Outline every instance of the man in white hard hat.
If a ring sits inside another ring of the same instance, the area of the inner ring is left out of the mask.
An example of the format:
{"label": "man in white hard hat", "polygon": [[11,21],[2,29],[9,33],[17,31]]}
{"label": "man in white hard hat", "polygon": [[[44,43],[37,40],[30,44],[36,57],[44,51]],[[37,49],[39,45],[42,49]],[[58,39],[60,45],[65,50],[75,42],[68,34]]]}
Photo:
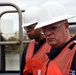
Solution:
{"label": "man in white hard hat", "polygon": [[[35,6],[31,7],[27,9],[26,8],[24,19],[25,17],[25,22],[22,26],[26,31],[28,36],[32,41],[28,44],[27,45],[24,49],[22,57],[21,65],[20,70],[20,72],[21,70],[20,75],[33,75],[33,73],[36,73],[36,75],[38,74],[38,70],[37,69],[41,68],[39,66],[35,68],[33,68],[33,66],[36,67],[34,66],[40,65],[40,63],[44,62],[42,61],[46,59],[46,61],[49,60],[47,56],[46,57],[46,52],[49,51],[50,51],[50,45],[46,43],[46,40],[44,34],[41,34],[40,30],[38,29],[34,29],[35,25],[36,27],[37,21],[37,17],[39,9],[38,7],[33,7]],[[36,63],[34,63],[34,59],[37,59]],[[47,47],[48,47],[47,50],[45,50],[44,49]],[[42,52],[43,50],[44,50],[44,52]],[[40,70],[39,71],[40,73]]]}
{"label": "man in white hard hat", "polygon": [[38,18],[38,23],[35,28],[35,29],[40,28],[41,28],[41,32],[44,33],[45,37],[46,35],[46,40],[51,47],[51,49],[49,53],[47,53],[47,55],[50,59],[50,62],[47,63],[47,66],[43,66],[42,70],[41,75],[76,75],[76,36],[72,37],[70,37],[69,28],[68,19],[75,17],[73,16],[68,14],[65,9],[64,6],[56,2],[50,1],[45,3],[40,7]]}

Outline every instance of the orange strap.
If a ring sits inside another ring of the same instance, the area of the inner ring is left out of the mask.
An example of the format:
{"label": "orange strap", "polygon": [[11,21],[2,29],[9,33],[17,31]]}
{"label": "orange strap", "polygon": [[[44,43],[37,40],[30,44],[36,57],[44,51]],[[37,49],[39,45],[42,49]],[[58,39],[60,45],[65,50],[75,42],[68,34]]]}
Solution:
{"label": "orange strap", "polygon": [[34,50],[35,41],[33,39],[29,44],[27,49],[26,56],[26,62],[33,56]]}
{"label": "orange strap", "polygon": [[[45,42],[42,46],[33,57],[33,59],[36,59],[36,60],[41,59],[43,61],[41,62],[46,62],[47,59],[49,59],[46,53],[50,52],[51,46],[47,44],[49,43]],[[37,59],[37,58],[38,58],[39,59]]]}

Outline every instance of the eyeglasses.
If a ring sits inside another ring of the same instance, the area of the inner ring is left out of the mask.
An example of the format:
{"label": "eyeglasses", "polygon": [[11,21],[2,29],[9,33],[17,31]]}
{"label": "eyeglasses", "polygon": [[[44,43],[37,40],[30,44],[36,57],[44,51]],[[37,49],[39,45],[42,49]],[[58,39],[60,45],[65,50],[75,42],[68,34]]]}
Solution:
{"label": "eyeglasses", "polygon": [[45,34],[49,31],[54,31],[59,27],[65,23],[67,22],[65,21],[63,22],[62,22],[56,25],[54,25],[44,29],[42,28],[41,32]]}
{"label": "eyeglasses", "polygon": [[31,25],[23,28],[26,30],[31,29],[34,29],[37,23]]}

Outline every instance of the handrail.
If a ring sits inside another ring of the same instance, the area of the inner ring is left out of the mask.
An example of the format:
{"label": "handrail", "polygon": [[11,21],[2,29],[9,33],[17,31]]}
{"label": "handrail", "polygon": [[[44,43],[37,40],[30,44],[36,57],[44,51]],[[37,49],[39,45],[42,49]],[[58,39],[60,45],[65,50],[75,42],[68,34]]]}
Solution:
{"label": "handrail", "polygon": [[[0,17],[7,13],[17,13],[19,11],[13,10],[9,10],[2,12],[0,15]],[[25,12],[25,10],[21,10],[21,12]]]}
{"label": "handrail", "polygon": [[23,38],[22,28],[21,26],[22,24],[22,14],[20,8],[16,5],[12,3],[0,3],[0,6],[11,6],[15,8],[16,8],[17,12],[18,10],[19,18],[19,34],[20,46],[20,58],[22,56],[23,44],[22,40],[23,42],[22,38]]}
{"label": "handrail", "polygon": [[[21,28],[22,22],[22,14],[20,8],[16,5],[12,3],[0,3],[0,6],[11,6],[15,8],[18,12],[19,16],[19,37],[20,49],[20,61],[21,59],[23,47],[23,42],[22,37],[23,39],[22,27]],[[0,59],[0,69],[3,67],[1,67],[3,63],[1,62],[2,58],[1,56]],[[1,14],[0,15],[0,21],[2,16],[4,13],[8,13],[6,12],[5,12]],[[1,37],[1,33],[0,35]],[[0,51],[1,54],[1,50]],[[10,10],[10,12],[11,12],[11,11]],[[1,40],[1,39],[0,38],[0,40]],[[2,42],[1,41],[1,43],[2,43]],[[1,49],[1,46],[0,48]]]}
{"label": "handrail", "polygon": [[[18,41],[8,41],[4,42],[0,42],[0,45],[19,45],[21,43]],[[23,44],[27,44],[31,41],[23,41]]]}

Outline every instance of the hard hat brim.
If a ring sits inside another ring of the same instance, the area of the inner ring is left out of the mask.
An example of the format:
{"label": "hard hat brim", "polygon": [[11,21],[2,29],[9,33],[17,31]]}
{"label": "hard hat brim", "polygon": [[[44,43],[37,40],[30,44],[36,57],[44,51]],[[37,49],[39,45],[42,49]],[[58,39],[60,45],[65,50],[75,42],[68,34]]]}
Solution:
{"label": "hard hat brim", "polygon": [[37,23],[37,21],[33,21],[35,22],[25,23],[21,26],[24,27],[26,27],[31,25],[35,23]]}
{"label": "hard hat brim", "polygon": [[53,19],[40,23],[38,23],[35,27],[35,29],[45,27],[43,26],[48,26],[50,23],[50,25],[57,22],[64,20],[69,19],[74,17],[74,15],[65,15],[63,16],[57,17]]}

